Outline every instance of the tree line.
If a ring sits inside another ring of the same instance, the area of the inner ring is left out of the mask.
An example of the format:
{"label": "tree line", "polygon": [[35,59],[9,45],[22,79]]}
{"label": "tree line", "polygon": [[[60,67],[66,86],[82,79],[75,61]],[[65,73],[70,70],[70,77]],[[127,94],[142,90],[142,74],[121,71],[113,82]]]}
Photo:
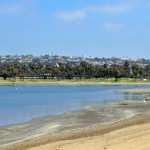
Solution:
{"label": "tree line", "polygon": [[27,78],[52,79],[68,79],[79,78],[80,80],[84,79],[97,78],[115,78],[116,82],[119,78],[128,78],[141,79],[143,78],[150,79],[150,65],[147,65],[143,67],[137,64],[135,64],[131,66],[129,62],[125,60],[124,64],[120,65],[114,64],[110,66],[106,64],[102,65],[104,66],[98,65],[93,65],[88,63],[84,61],[83,61],[78,65],[74,66],[69,63],[65,64],[59,63],[58,65],[54,66],[50,64],[44,64],[40,63],[36,64],[28,64],[30,65],[24,64],[0,64],[0,77],[3,77],[5,81],[8,78],[12,78],[17,79],[15,78],[20,78],[20,80],[25,80],[23,79]]}

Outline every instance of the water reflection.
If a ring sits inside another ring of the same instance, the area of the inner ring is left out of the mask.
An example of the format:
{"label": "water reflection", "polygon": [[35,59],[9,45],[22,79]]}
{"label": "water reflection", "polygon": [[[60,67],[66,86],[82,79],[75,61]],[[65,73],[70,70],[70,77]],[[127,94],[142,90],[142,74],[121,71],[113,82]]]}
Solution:
{"label": "water reflection", "polygon": [[124,93],[123,94],[123,99],[126,100],[143,100],[145,98],[146,94],[142,94],[134,93],[135,94],[131,93],[126,93],[128,92]]}
{"label": "water reflection", "polygon": [[113,92],[116,90],[120,89],[143,88],[149,88],[149,86],[137,86],[129,85],[131,86],[123,85],[119,85],[115,86],[111,85],[87,85],[72,85],[64,86],[56,85],[54,86],[17,86],[17,90],[12,86],[0,86],[0,125],[12,124],[27,121],[33,118],[48,115],[54,115],[63,113],[68,111],[80,109],[86,105],[93,104],[104,104],[109,103],[113,101],[130,100],[143,100],[145,96],[144,94],[137,94],[125,93]]}

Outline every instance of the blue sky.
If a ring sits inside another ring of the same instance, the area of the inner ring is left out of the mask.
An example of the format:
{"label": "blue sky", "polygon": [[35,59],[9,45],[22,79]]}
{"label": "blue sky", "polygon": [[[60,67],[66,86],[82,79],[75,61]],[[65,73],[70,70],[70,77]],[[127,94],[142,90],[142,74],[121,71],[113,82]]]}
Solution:
{"label": "blue sky", "polygon": [[107,57],[118,56],[116,57],[127,56],[136,58],[138,57],[149,58],[150,50],[150,12],[150,0],[0,0],[0,55],[11,54],[13,55],[18,54],[29,54],[31,53],[35,55],[51,54],[53,51],[53,54],[72,56],[99,57]]}

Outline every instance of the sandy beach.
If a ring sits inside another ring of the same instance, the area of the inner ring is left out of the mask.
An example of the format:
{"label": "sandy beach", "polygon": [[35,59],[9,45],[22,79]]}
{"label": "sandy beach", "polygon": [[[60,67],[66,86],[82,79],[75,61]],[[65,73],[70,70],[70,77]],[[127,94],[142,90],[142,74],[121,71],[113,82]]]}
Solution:
{"label": "sandy beach", "polygon": [[[105,149],[110,150],[148,150],[150,149],[150,144],[149,140],[150,136],[150,123],[144,122],[142,124],[143,119],[140,120],[139,117],[135,125],[131,126],[130,125],[126,126],[125,126],[121,129],[116,129],[118,130],[111,131],[105,134],[101,135],[92,136],[83,138],[71,140],[66,140],[43,145],[35,147],[27,150],[101,150]],[[135,119],[134,117],[133,122],[136,121],[136,117]]]}
{"label": "sandy beach", "polygon": [[[117,101],[110,104],[98,105],[99,104],[85,106],[83,109],[75,111],[65,113],[61,115],[52,116],[48,116],[37,118],[25,123],[9,126],[0,127],[0,150],[80,150],[99,150],[103,149],[114,150],[126,149],[131,150],[148,150],[150,147],[148,140],[150,137],[150,102],[137,101],[131,100],[126,100],[118,102]],[[142,94],[144,90],[138,89],[134,91],[135,93],[141,91]],[[130,90],[127,91],[130,92]]]}
{"label": "sandy beach", "polygon": [[79,150],[77,149],[84,150],[101,150],[99,149],[118,150],[122,149],[124,150],[128,149],[129,150],[148,150],[150,147],[149,139],[150,137],[150,115],[148,114],[144,114],[142,115],[138,115],[134,117],[121,121],[111,124],[103,126],[96,126],[83,129],[79,129],[75,131],[65,132],[56,135],[52,138],[50,135],[46,135],[41,137],[26,141],[10,145],[5,147],[1,147],[1,150]]}

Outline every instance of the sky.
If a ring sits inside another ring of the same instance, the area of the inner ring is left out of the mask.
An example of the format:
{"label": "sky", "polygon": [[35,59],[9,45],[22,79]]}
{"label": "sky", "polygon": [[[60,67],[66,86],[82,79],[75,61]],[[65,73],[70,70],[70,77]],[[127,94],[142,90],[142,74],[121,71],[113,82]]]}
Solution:
{"label": "sky", "polygon": [[149,59],[150,51],[150,0],[0,0],[0,55],[5,55],[9,54],[14,55],[31,54],[36,55],[53,54],[71,56],[96,57],[113,57],[111,56],[121,57],[126,56],[134,58],[145,58]]}

